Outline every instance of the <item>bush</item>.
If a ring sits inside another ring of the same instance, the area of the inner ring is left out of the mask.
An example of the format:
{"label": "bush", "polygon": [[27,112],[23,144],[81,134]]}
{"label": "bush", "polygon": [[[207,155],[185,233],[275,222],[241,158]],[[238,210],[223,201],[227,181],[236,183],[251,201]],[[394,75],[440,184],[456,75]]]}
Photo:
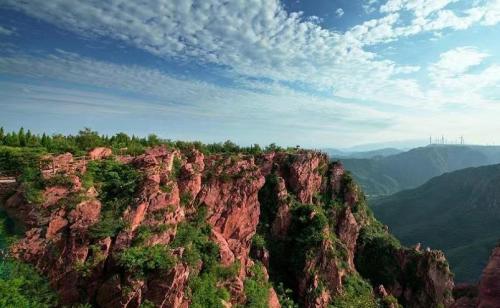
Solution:
{"label": "bush", "polygon": [[99,198],[103,205],[100,219],[90,230],[90,234],[95,238],[113,237],[126,226],[122,218],[123,211],[128,207],[135,203],[134,197],[137,193],[142,177],[139,172],[129,165],[123,164],[113,160],[104,160],[100,161],[93,161],[88,164],[87,172],[84,176],[88,182],[92,182],[96,187],[99,192]]}
{"label": "bush", "polygon": [[99,239],[109,237],[113,237],[117,235],[120,231],[124,229],[126,225],[122,218],[121,219],[121,214],[118,214],[119,210],[113,209],[107,209],[102,212],[99,220],[96,224],[92,225],[89,229],[89,234],[92,238]]}
{"label": "bush", "polygon": [[57,298],[55,294],[51,289],[46,281],[30,266],[26,264],[11,260],[0,260],[0,307],[53,307],[57,306]]}
{"label": "bush", "polygon": [[221,287],[218,287],[217,284],[218,279],[214,273],[208,272],[210,273],[204,273],[199,276],[192,278],[189,283],[189,286],[191,290],[191,301],[190,308],[203,308],[207,307],[214,308],[222,308],[226,307],[222,304],[222,300],[226,301],[230,299],[230,295],[226,289]]}
{"label": "bush", "polygon": [[244,283],[246,299],[246,307],[253,308],[259,308],[268,306],[269,296],[269,289],[271,286],[267,280],[264,273],[263,265],[257,262],[250,270],[250,276],[246,278]]}
{"label": "bush", "polygon": [[392,286],[399,275],[401,270],[396,259],[397,254],[396,251],[401,247],[398,241],[392,236],[384,231],[380,224],[373,224],[364,227],[360,230],[358,252],[355,258],[356,267],[361,275],[371,281],[373,285],[377,285]]}
{"label": "bush", "polygon": [[167,246],[161,245],[153,245],[155,246],[139,247],[132,247],[128,248],[121,253],[120,254],[118,260],[118,264],[122,266],[131,272],[136,274],[142,276],[157,270],[170,270],[175,264],[175,259],[170,252],[170,250]]}
{"label": "bush", "polygon": [[378,307],[375,299],[372,292],[372,289],[369,283],[362,279],[359,275],[354,274],[344,277],[343,282],[343,291],[341,295],[334,298],[333,303],[332,303],[334,307],[343,308],[359,307],[374,308]]}
{"label": "bush", "polygon": [[255,234],[252,239],[252,247],[256,249],[261,249],[265,248],[266,244],[265,238],[261,235],[259,234]]}

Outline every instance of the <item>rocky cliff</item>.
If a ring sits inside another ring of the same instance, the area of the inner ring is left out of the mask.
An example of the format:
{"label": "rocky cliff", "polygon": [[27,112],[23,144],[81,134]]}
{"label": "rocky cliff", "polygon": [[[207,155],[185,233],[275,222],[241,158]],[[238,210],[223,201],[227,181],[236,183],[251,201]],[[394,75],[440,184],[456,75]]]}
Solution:
{"label": "rocky cliff", "polygon": [[482,308],[491,308],[500,307],[500,246],[497,246],[493,251],[487,265],[483,271],[479,285],[460,285],[455,288],[454,292],[457,299],[453,307],[456,308],[473,308],[477,307]]}
{"label": "rocky cliff", "polygon": [[402,247],[371,214],[358,187],[339,163],[331,163],[324,154],[309,151],[271,152],[254,155],[204,154],[195,149],[176,149],[157,147],[138,157],[114,157],[105,149],[94,150],[91,161],[74,160],[70,155],[55,158],[51,172],[42,172],[44,187],[39,202],[28,202],[22,186],[6,203],[7,212],[14,213],[29,227],[25,237],[10,249],[13,256],[34,265],[47,276],[59,295],[61,305],[87,303],[99,307],[138,307],[142,305],[160,307],[229,307],[241,305],[252,307],[274,307],[299,305],[306,307],[397,307],[398,301],[408,307],[435,307],[451,304],[452,276],[442,253]]}

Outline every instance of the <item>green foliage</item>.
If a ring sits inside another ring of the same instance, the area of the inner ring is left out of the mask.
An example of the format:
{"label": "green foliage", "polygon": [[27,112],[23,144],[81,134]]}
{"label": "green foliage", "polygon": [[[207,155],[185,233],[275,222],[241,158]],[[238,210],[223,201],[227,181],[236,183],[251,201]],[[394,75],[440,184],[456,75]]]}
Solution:
{"label": "green foliage", "polygon": [[57,174],[48,179],[44,180],[44,183],[46,187],[51,187],[60,186],[70,188],[73,184],[73,183],[69,177],[65,175],[61,174]]}
{"label": "green foliage", "polygon": [[21,307],[52,307],[57,306],[57,298],[55,294],[50,288],[47,282],[30,266],[16,261],[5,261],[0,261],[0,307],[10,307],[14,308]]}
{"label": "green foliage", "polygon": [[39,168],[40,157],[45,153],[42,149],[24,148],[15,148],[3,146],[0,146],[0,173],[3,173],[18,176],[18,180],[21,184],[26,200],[31,203],[42,203],[43,201],[42,192],[44,185]]}
{"label": "green foliage", "polygon": [[195,308],[223,308],[222,300],[228,301],[230,295],[226,289],[217,286],[218,278],[212,273],[208,272],[192,278],[189,282],[189,286],[191,290],[191,302],[190,307]]}
{"label": "green foliage", "polygon": [[[52,307],[57,306],[57,298],[55,294],[51,289],[47,281],[38,274],[34,268],[29,265],[14,260],[9,258],[4,259],[0,253],[0,307],[12,308],[23,307],[30,308],[32,307],[37,308]],[[14,227],[10,226],[7,218],[0,212],[0,250],[6,250],[14,239]]]}
{"label": "green foliage", "polygon": [[131,202],[135,194],[142,179],[140,173],[131,166],[127,164],[123,164],[114,160],[102,160],[100,161],[93,161],[88,164],[87,171],[92,177],[94,182],[97,186],[100,197],[104,202],[108,202],[120,200]]}
{"label": "green foliage", "polygon": [[180,171],[182,166],[182,162],[176,155],[173,160],[172,168],[171,173],[171,178],[174,179],[178,179],[180,175]]}
{"label": "green foliage", "polygon": [[92,245],[88,248],[90,248],[90,253],[85,262],[79,263],[76,264],[75,269],[79,272],[85,277],[87,277],[97,265],[106,260],[106,256],[101,250],[100,246],[98,245]]}
{"label": "green foliage", "polygon": [[[226,289],[221,286],[220,282],[231,278],[238,274],[240,263],[235,263],[228,267],[223,267],[219,264],[220,260],[218,245],[210,240],[211,228],[206,221],[207,210],[205,206],[200,206],[195,216],[191,217],[186,221],[178,225],[177,233],[175,238],[171,245],[174,247],[184,247],[183,262],[187,263],[191,268],[191,272],[189,284],[191,303],[190,307],[223,307],[222,300],[229,300],[229,294]],[[199,271],[197,270],[201,264]]]}
{"label": "green foliage", "polygon": [[172,185],[171,185],[165,184],[167,185],[160,185],[160,190],[165,193],[171,193],[172,191]]}
{"label": "green foliage", "polygon": [[290,288],[285,288],[282,282],[279,282],[277,286],[275,288],[276,294],[277,292],[278,297],[281,307],[286,308],[297,308],[299,307],[297,303],[295,303],[293,299],[292,300],[293,292]]}
{"label": "green foliage", "polygon": [[89,229],[89,233],[92,237],[97,239],[116,236],[118,233],[126,227],[126,224],[118,214],[114,213],[119,211],[115,209],[110,209],[112,210],[107,210],[102,212],[99,220],[96,224],[92,225]]}
{"label": "green foliage", "polygon": [[263,308],[268,306],[269,296],[269,289],[271,285],[267,280],[264,273],[263,265],[259,263],[255,263],[250,270],[250,276],[245,279],[244,285],[245,289],[246,301],[245,307],[254,308]]}
{"label": "green foliage", "polygon": [[124,250],[118,257],[118,264],[122,266],[131,272],[140,276],[143,276],[156,270],[170,270],[175,264],[175,257],[170,253],[170,249],[164,245],[155,245],[153,246],[148,246],[144,247],[140,246],[131,247]]}
{"label": "green foliage", "polygon": [[[247,147],[241,147],[230,141],[220,143],[204,144],[198,141],[190,142],[178,141],[174,141],[167,139],[163,139],[153,134],[146,137],[129,136],[124,133],[118,133],[110,137],[101,135],[89,128],[85,128],[76,135],[66,135],[56,134],[52,135],[42,134],[34,134],[21,128],[18,132],[13,132],[5,133],[4,129],[0,126],[0,145],[15,147],[38,148],[51,153],[64,153],[68,152],[78,155],[83,155],[89,150],[95,147],[102,146],[112,148],[114,153],[137,155],[144,153],[146,148],[161,145],[163,145],[185,151],[196,149],[205,154],[247,154],[256,155],[266,152],[285,150],[275,144],[268,145],[264,150],[257,144]],[[296,148],[290,148],[289,151],[296,151]]]}
{"label": "green foliage", "polygon": [[146,299],[140,306],[140,308],[155,308],[154,302],[153,304],[151,301],[150,301]]}
{"label": "green foliage", "polygon": [[358,272],[364,277],[370,280],[373,285],[379,285],[392,286],[399,276],[400,270],[397,260],[397,252],[401,247],[400,243],[392,236],[385,231],[382,225],[374,222],[373,224],[366,226],[362,228],[358,239],[359,243],[359,249],[360,253],[356,254],[355,262]]}
{"label": "green foliage", "polygon": [[122,219],[122,212],[129,206],[133,205],[135,196],[142,180],[142,175],[131,166],[112,160],[103,160],[101,161],[93,161],[88,164],[86,177],[94,184],[99,192],[99,197],[103,204],[101,215],[99,222],[92,226],[89,233],[96,238],[101,238],[109,236],[113,237],[126,226]]}
{"label": "green foliage", "polygon": [[373,308],[377,308],[378,306],[376,301],[372,293],[372,288],[370,284],[364,280],[357,274],[352,274],[344,277],[343,282],[343,290],[340,296],[338,296],[333,299],[332,306],[336,308],[350,308],[354,307]]}
{"label": "green foliage", "polygon": [[200,207],[197,212],[196,216],[189,221],[185,221],[178,225],[177,233],[172,245],[174,247],[183,247],[185,250],[183,256],[184,261],[191,266],[195,266],[201,261],[204,269],[210,270],[218,264],[219,256],[219,250],[217,245],[210,240],[211,230],[210,226],[205,222],[206,212],[206,207]]}
{"label": "green foliage", "polygon": [[181,194],[180,199],[180,204],[184,206],[186,206],[190,204],[193,198],[189,192],[185,192]]}
{"label": "green foliage", "polygon": [[258,249],[262,249],[265,248],[266,244],[265,238],[261,235],[257,233],[253,236],[252,241],[252,248]]}

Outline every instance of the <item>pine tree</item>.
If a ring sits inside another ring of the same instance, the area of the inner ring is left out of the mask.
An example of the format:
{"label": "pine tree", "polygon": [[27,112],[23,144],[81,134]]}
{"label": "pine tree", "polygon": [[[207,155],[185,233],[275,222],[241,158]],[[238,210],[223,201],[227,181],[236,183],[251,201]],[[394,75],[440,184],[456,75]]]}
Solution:
{"label": "pine tree", "polygon": [[0,127],[0,145],[6,144],[4,142],[5,135],[4,128],[2,127]]}
{"label": "pine tree", "polygon": [[22,126],[19,130],[18,135],[19,145],[22,147],[26,146],[26,135],[24,131],[24,129]]}

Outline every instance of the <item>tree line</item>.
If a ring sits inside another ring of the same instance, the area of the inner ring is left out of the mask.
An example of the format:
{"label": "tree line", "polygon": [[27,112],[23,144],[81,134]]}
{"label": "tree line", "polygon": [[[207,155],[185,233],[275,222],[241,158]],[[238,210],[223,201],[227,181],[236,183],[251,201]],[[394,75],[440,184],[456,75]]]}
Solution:
{"label": "tree line", "polygon": [[[257,144],[246,147],[242,147],[229,140],[224,142],[207,144],[197,141],[190,142],[182,141],[177,141],[161,138],[154,134],[151,134],[146,137],[131,136],[122,132],[110,136],[101,134],[88,128],[84,128],[75,135],[51,134],[36,134],[21,127],[18,131],[5,132],[4,128],[0,126],[0,146],[36,148],[41,148],[50,153],[64,153],[69,152],[75,155],[83,155],[95,147],[108,147],[113,149],[114,153],[136,155],[142,154],[148,148],[156,146],[163,145],[183,150],[193,148],[197,149],[205,154],[224,153],[230,153],[259,154],[265,152],[286,150],[273,143],[263,148]],[[291,151],[298,147],[285,149]]]}

